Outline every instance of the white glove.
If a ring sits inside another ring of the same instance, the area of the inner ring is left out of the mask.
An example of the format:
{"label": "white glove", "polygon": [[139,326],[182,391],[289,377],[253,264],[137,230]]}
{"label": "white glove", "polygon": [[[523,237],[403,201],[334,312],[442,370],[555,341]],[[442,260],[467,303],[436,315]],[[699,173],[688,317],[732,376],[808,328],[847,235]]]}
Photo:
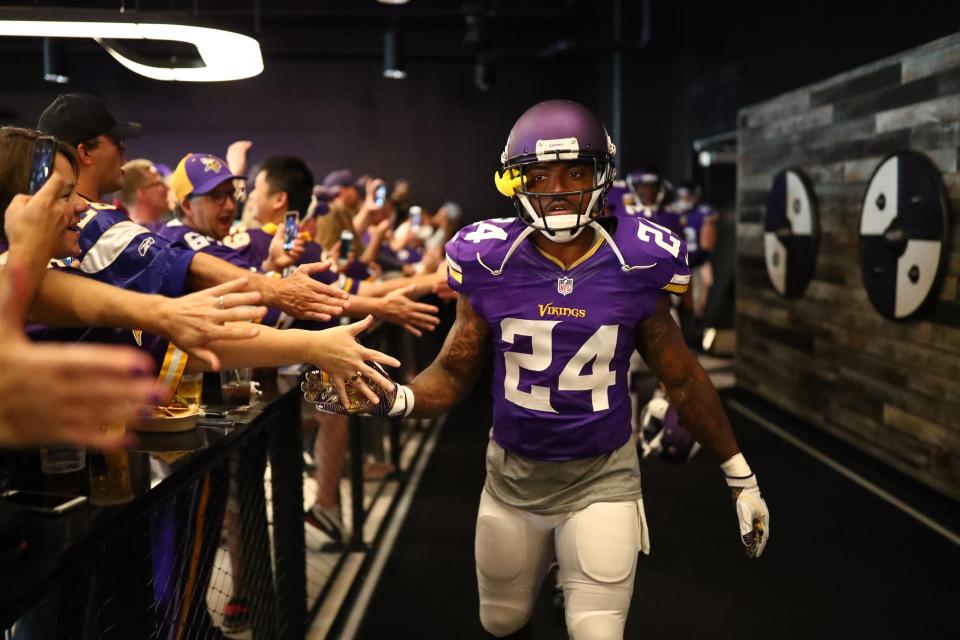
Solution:
{"label": "white glove", "polygon": [[726,481],[732,492],[739,523],[741,537],[748,557],[755,558],[762,554],[769,539],[770,532],[769,519],[769,512],[760,492],[757,480],[742,455],[738,453],[720,466],[724,472]]}

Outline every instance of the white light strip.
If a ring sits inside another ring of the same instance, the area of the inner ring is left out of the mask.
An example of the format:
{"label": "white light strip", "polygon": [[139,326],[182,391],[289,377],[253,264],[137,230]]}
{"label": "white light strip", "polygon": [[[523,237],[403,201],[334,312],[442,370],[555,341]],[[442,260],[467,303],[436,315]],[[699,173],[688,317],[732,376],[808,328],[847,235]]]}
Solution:
{"label": "white light strip", "polygon": [[195,45],[205,65],[201,67],[156,67],[133,61],[101,42],[111,56],[131,71],[156,80],[196,82],[236,80],[260,75],[264,68],[259,43],[254,39],[241,34],[210,28],[171,24],[108,22],[75,22],[32,20],[0,20],[0,36],[92,38],[98,41],[120,39],[175,41]]}

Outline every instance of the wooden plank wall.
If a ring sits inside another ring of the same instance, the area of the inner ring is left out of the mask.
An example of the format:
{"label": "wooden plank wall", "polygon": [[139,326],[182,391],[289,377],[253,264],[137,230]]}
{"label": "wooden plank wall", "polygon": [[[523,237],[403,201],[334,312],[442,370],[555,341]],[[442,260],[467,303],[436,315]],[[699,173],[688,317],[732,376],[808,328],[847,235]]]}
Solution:
{"label": "wooden plank wall", "polygon": [[[955,498],[960,498],[960,233],[960,176],[957,157],[960,146],[960,33],[899,55],[877,62],[739,111],[738,120],[738,257],[736,321],[737,336],[736,369],[738,383],[915,478]],[[900,323],[886,320],[870,305],[862,283],[858,255],[860,205],[869,177],[885,155],[908,148],[926,154],[941,171],[948,191],[954,226],[948,269],[934,314]],[[788,167],[800,167],[811,177],[820,209],[821,239],[815,275],[802,299],[791,301],[779,297],[769,283],[765,270],[762,231],[766,194],[775,174]]]}

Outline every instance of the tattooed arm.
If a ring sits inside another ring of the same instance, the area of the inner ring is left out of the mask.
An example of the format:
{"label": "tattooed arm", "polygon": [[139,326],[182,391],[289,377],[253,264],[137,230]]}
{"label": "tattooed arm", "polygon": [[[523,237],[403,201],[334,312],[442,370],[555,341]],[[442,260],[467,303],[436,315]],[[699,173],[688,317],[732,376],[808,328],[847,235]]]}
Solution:
{"label": "tattooed arm", "polygon": [[464,398],[475,383],[485,363],[489,334],[489,325],[476,314],[465,295],[461,294],[458,299],[456,319],[439,354],[432,364],[414,379],[409,386],[416,398],[412,417],[430,417],[440,415]]}
{"label": "tattooed arm", "polygon": [[656,376],[665,386],[672,405],[677,409],[681,422],[704,448],[709,451],[721,462],[728,460],[740,451],[716,390],[694,355],[685,344],[680,329],[669,314],[669,299],[665,296],[659,303],[655,312],[639,326],[636,334],[638,351]]}

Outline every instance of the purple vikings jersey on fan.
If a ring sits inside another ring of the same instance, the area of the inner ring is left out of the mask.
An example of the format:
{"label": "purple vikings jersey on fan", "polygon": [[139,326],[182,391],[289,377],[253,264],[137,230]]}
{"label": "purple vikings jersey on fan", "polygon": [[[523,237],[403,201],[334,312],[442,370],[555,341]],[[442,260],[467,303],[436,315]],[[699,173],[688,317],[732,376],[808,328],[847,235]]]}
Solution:
{"label": "purple vikings jersey on fan", "polygon": [[[185,293],[185,280],[195,251],[175,246],[132,221],[113,206],[90,202],[88,209],[81,214],[79,244],[82,252],[67,265],[64,261],[52,261],[51,267],[125,289],[150,294],[159,294],[176,297]],[[143,349],[153,358],[160,380],[170,394],[177,387],[188,357],[165,338],[135,330],[100,328],[66,328],[28,325],[26,334],[34,341],[86,342],[129,345]]]}
{"label": "purple vikings jersey on fan", "polygon": [[243,269],[256,270],[244,255],[220,242],[192,229],[179,220],[171,220],[158,230],[158,234],[174,245],[215,256]]}
{"label": "purple vikings jersey on fan", "polygon": [[90,202],[88,209],[81,214],[79,242],[81,254],[71,262],[81,272],[99,281],[133,291],[178,297],[184,293],[184,285],[195,251],[185,247],[173,247],[167,241],[134,222],[113,206]]}
{"label": "purple vikings jersey on fan", "polygon": [[690,280],[683,243],[666,229],[639,217],[618,219],[607,234],[597,222],[590,224],[596,231],[596,243],[584,257],[568,268],[538,250],[526,237],[533,231],[516,218],[491,219],[465,227],[446,246],[450,287],[467,296],[476,313],[490,324],[494,353],[494,440],[508,450],[533,459],[559,461],[583,458],[614,451],[632,436],[627,378],[630,358],[636,343],[635,330],[654,310],[658,300],[668,292],[683,293]]}
{"label": "purple vikings jersey on fan", "polygon": [[[276,229],[276,225],[269,223],[262,228],[236,230],[223,239],[223,244],[243,256],[249,265],[261,265],[268,256],[270,244]],[[352,294],[356,294],[359,287],[359,281],[329,270],[314,274],[311,277],[319,282],[330,285]],[[303,254],[297,264],[308,264],[322,261],[322,249],[316,243],[306,242]],[[338,325],[340,318],[335,317],[325,322],[317,321],[295,320],[291,326],[295,328],[314,330],[320,330]]]}
{"label": "purple vikings jersey on fan", "polygon": [[[249,265],[260,265],[268,257],[270,244],[277,227],[271,222],[261,228],[247,229],[233,231],[230,235],[224,238],[223,244],[243,256]],[[314,279],[322,283],[334,286],[352,294],[357,293],[359,281],[331,270],[313,274]],[[312,241],[304,242],[304,251],[296,265],[322,262],[322,248]]]}

